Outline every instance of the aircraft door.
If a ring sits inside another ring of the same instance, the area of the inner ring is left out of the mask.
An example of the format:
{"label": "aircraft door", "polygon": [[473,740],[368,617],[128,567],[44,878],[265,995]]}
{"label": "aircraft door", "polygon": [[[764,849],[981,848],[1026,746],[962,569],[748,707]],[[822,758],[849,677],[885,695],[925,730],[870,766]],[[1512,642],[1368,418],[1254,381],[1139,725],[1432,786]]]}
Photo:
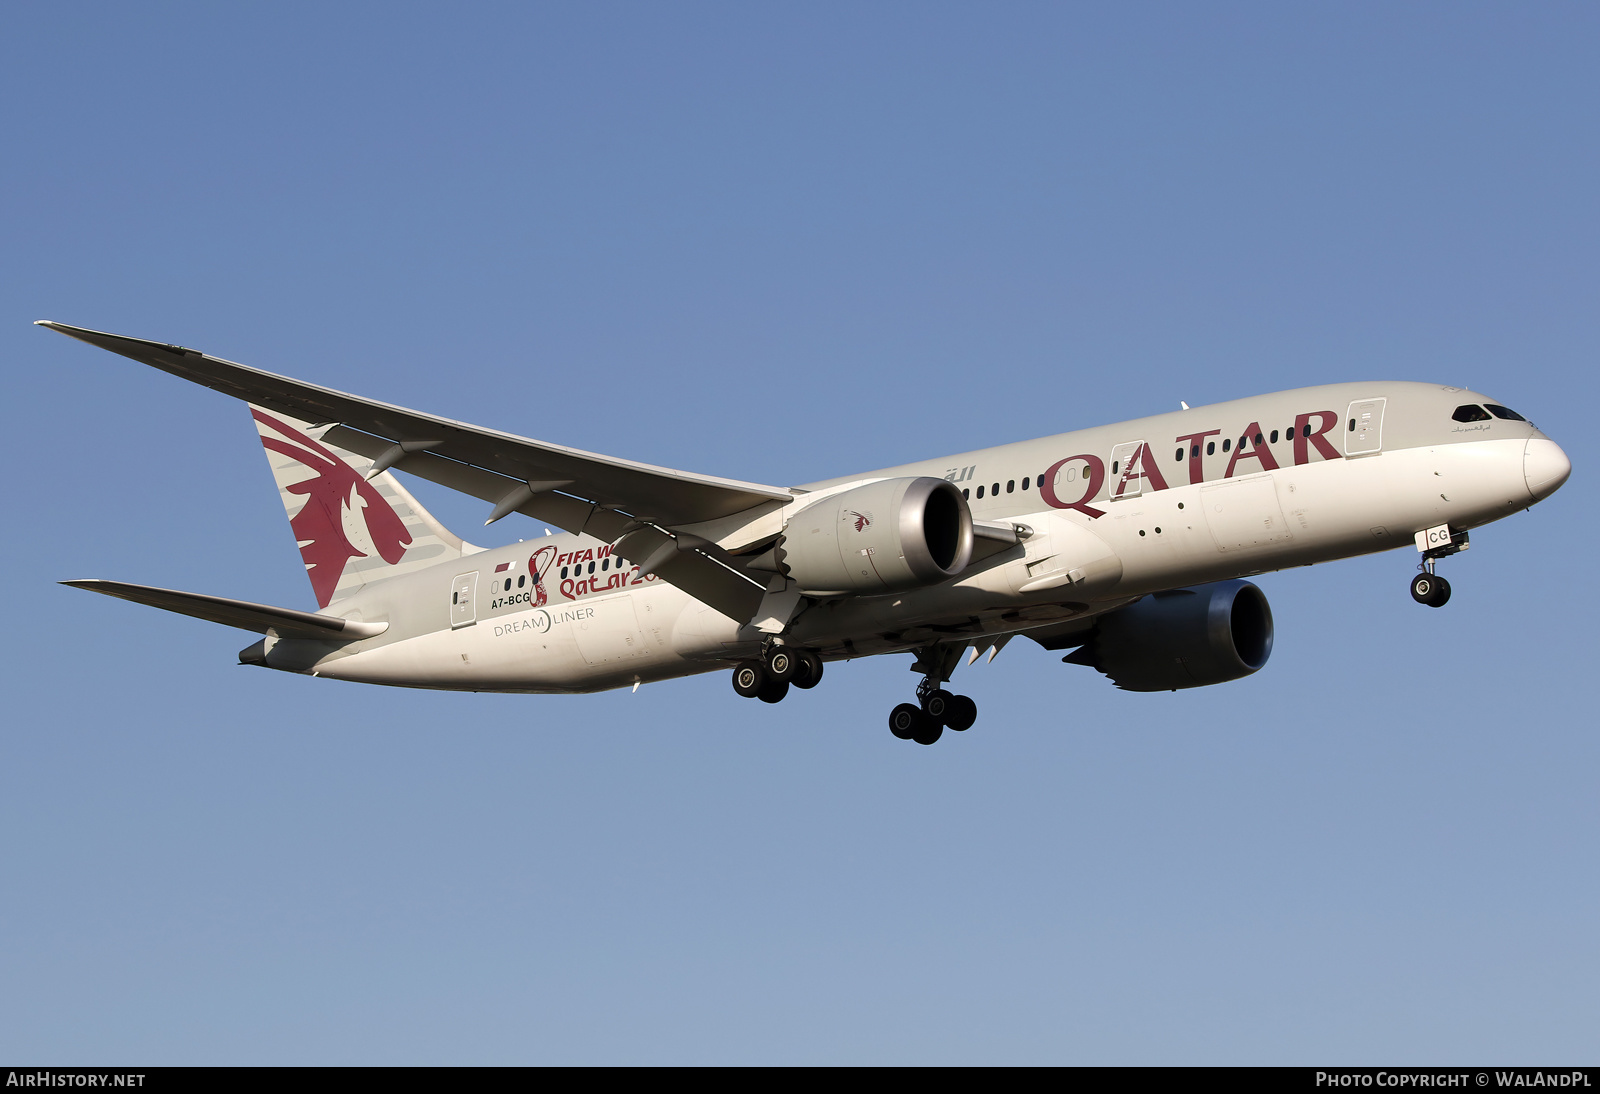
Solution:
{"label": "aircraft door", "polygon": [[1144,441],[1135,441],[1116,445],[1112,450],[1108,486],[1108,498],[1114,500],[1141,496],[1144,479],[1141,469],[1130,466],[1141,458]]}
{"label": "aircraft door", "polygon": [[476,620],[476,590],[478,575],[477,571],[455,577],[451,584],[451,593],[450,616],[452,629],[472,625]]}
{"label": "aircraft door", "polygon": [[1375,454],[1381,451],[1381,435],[1386,399],[1379,398],[1353,402],[1349,405],[1345,435],[1345,453],[1347,457]]}

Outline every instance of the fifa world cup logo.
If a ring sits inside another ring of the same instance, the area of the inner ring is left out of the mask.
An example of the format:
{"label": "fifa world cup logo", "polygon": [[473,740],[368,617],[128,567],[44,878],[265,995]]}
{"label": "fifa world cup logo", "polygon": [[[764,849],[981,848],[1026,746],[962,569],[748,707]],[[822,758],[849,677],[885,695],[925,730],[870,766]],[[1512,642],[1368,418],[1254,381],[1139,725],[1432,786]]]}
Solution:
{"label": "fifa world cup logo", "polygon": [[553,544],[542,547],[531,556],[528,563],[529,575],[534,587],[534,606],[544,606],[547,602],[548,596],[543,578],[554,565],[559,551]]}

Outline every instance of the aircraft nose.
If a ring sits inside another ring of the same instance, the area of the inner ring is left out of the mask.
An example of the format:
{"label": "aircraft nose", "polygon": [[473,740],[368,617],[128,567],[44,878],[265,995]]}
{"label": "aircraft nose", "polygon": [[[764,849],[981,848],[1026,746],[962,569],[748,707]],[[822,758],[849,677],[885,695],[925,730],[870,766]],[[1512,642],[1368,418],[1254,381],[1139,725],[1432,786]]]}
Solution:
{"label": "aircraft nose", "polygon": [[1531,438],[1527,443],[1524,456],[1524,469],[1526,485],[1535,502],[1542,500],[1555,492],[1569,477],[1571,466],[1569,459],[1559,445],[1546,438]]}

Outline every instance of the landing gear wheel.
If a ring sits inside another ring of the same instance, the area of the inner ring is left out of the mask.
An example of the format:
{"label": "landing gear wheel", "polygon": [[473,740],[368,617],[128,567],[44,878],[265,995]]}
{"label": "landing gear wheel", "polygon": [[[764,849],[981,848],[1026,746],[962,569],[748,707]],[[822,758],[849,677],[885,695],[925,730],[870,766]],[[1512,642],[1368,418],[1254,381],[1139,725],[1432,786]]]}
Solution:
{"label": "landing gear wheel", "polygon": [[954,694],[942,689],[936,689],[928,693],[923,703],[923,709],[930,719],[941,725],[948,724],[950,705],[955,698]]}
{"label": "landing gear wheel", "polygon": [[767,676],[771,681],[787,683],[793,679],[800,664],[794,652],[779,645],[768,652],[764,662]]}
{"label": "landing gear wheel", "polygon": [[913,735],[912,739],[918,743],[925,746],[934,744],[941,738],[945,726],[924,715],[923,724],[919,732]]}
{"label": "landing gear wheel", "polygon": [[889,727],[894,736],[903,740],[912,740],[927,718],[918,706],[908,703],[903,703],[896,706],[891,712],[889,718]]}
{"label": "landing gear wheel", "polygon": [[1442,577],[1435,575],[1434,579],[1436,587],[1432,596],[1427,602],[1430,607],[1443,607],[1451,597],[1451,587],[1447,580]]}
{"label": "landing gear wheel", "polygon": [[1410,591],[1413,598],[1418,603],[1433,607],[1441,607],[1450,599],[1451,589],[1447,580],[1434,574],[1424,573],[1417,574],[1411,582]]}
{"label": "landing gear wheel", "polygon": [[775,681],[767,680],[755,697],[766,703],[774,704],[782,701],[788,693],[790,685],[788,681]]}
{"label": "landing gear wheel", "polygon": [[794,653],[797,665],[795,674],[791,681],[792,685],[798,688],[807,689],[815,687],[822,679],[824,664],[822,660],[815,652],[805,650]]}
{"label": "landing gear wheel", "polygon": [[1420,604],[1427,604],[1434,590],[1436,580],[1433,575],[1426,573],[1419,573],[1412,580],[1410,584],[1410,592],[1413,599]]}
{"label": "landing gear wheel", "polygon": [[977,707],[972,699],[963,695],[956,695],[951,697],[944,723],[947,728],[959,732],[969,729],[975,722],[977,715]]}
{"label": "landing gear wheel", "polygon": [[768,681],[765,668],[761,662],[752,660],[741,663],[734,670],[732,679],[734,688],[739,695],[748,698],[757,698]]}

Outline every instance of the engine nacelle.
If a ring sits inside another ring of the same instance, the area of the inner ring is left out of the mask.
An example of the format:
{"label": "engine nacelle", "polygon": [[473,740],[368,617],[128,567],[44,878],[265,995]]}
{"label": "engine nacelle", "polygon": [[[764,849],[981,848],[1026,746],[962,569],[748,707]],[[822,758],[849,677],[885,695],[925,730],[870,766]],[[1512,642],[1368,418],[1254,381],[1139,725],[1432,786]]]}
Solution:
{"label": "engine nacelle", "polygon": [[805,593],[820,595],[880,593],[934,584],[960,574],[970,562],[973,546],[972,518],[965,500],[956,486],[942,479],[919,477],[884,480],[847,490],[805,507],[788,520],[775,558]]}
{"label": "engine nacelle", "polygon": [[1118,688],[1131,691],[1177,690],[1219,683],[1251,675],[1267,663],[1273,644],[1273,622],[1267,599],[1257,586],[1245,581],[1232,580],[1154,594],[1101,618],[1092,640],[1064,660],[1093,667],[1108,676]]}

